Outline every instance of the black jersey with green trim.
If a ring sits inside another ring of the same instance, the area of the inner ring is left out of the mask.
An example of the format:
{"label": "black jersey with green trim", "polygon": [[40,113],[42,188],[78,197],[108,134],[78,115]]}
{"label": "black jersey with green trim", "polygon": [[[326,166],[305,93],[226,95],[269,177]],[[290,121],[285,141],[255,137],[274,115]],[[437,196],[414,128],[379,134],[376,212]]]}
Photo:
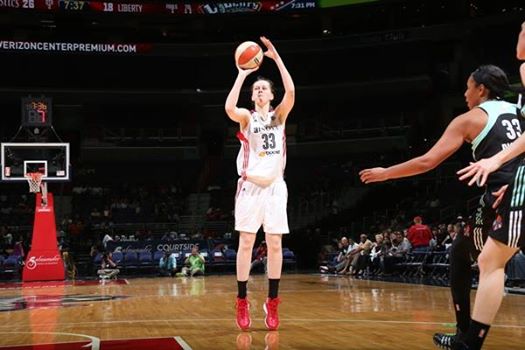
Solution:
{"label": "black jersey with green trim", "polygon": [[[488,158],[496,154],[506,148],[520,136],[525,128],[525,119],[521,116],[517,105],[501,100],[489,100],[479,105],[478,108],[482,109],[488,116],[487,124],[477,137],[473,140],[472,145],[473,158],[477,161],[484,158]],[[499,169],[495,172],[489,175],[487,182],[488,190],[496,190],[501,186],[510,182],[516,169],[520,162],[521,157],[517,157],[507,162]]]}

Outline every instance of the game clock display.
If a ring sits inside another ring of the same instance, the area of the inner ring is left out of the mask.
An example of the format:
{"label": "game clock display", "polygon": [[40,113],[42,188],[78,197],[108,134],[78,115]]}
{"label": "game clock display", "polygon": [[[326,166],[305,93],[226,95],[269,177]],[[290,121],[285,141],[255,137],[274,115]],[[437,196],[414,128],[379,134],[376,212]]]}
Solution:
{"label": "game clock display", "polygon": [[40,98],[27,97],[22,99],[22,119],[21,123],[23,127],[44,127],[51,126],[52,120],[52,104],[51,98],[42,97]]}

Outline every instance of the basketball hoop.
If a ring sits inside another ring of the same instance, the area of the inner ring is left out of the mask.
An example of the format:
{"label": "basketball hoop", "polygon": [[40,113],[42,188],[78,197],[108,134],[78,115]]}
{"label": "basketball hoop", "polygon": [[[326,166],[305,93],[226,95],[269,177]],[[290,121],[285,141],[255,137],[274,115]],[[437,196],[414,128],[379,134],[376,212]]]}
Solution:
{"label": "basketball hoop", "polygon": [[44,182],[42,182],[44,174],[39,172],[35,172],[31,173],[27,173],[25,176],[26,180],[27,180],[29,185],[29,189],[31,193],[36,193],[41,192],[42,194],[41,199],[42,197],[42,203],[41,203],[43,207],[47,206],[47,184]]}
{"label": "basketball hoop", "polygon": [[29,185],[29,189],[31,193],[36,193],[40,192],[40,188],[42,181],[43,174],[39,172],[36,172],[32,173],[27,173],[25,176],[26,180],[27,180]]}

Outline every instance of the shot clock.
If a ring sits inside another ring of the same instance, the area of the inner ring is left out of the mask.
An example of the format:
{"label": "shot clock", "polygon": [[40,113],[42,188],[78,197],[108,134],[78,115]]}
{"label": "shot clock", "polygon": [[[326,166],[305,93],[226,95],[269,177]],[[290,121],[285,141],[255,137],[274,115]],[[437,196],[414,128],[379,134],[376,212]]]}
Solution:
{"label": "shot clock", "polygon": [[22,127],[50,127],[52,124],[52,102],[51,98],[43,97],[36,98],[34,97],[26,97],[22,99],[21,114],[22,118],[21,123]]}

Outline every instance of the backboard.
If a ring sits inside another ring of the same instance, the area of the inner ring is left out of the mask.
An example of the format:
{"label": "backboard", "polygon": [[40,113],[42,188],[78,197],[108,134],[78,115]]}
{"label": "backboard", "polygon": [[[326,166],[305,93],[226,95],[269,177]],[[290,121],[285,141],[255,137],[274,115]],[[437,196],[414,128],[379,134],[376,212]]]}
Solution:
{"label": "backboard", "polygon": [[42,181],[53,182],[66,181],[70,180],[70,152],[69,143],[1,143],[1,149],[2,181],[26,181],[25,174],[31,172],[39,172],[43,173]]}

